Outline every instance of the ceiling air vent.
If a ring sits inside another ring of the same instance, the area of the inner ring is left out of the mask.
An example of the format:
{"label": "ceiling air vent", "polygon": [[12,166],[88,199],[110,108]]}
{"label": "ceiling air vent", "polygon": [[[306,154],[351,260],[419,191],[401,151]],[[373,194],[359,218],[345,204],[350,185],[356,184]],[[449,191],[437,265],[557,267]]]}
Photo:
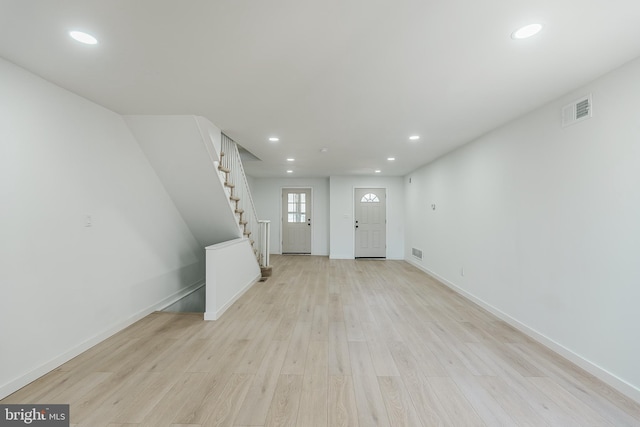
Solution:
{"label": "ceiling air vent", "polygon": [[562,123],[563,127],[566,127],[592,117],[592,99],[591,94],[571,103],[563,107],[562,112]]}

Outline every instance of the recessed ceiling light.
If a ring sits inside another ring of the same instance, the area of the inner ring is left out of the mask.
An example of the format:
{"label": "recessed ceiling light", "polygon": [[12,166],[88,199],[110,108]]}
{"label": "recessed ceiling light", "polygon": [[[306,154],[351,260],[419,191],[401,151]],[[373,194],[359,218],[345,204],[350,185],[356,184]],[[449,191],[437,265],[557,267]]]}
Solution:
{"label": "recessed ceiling light", "polygon": [[288,162],[292,162],[296,160],[293,158],[288,158],[286,159]]}
{"label": "recessed ceiling light", "polygon": [[420,136],[418,135],[413,135],[408,138],[411,140],[416,140],[420,139]]}
{"label": "recessed ceiling light", "polygon": [[537,24],[531,24],[520,28],[512,33],[511,37],[514,39],[523,39],[531,37],[535,35],[541,31],[543,25],[535,23]]}
{"label": "recessed ceiling light", "polygon": [[293,170],[288,170],[285,172],[289,174],[293,173]]}
{"label": "recessed ceiling light", "polygon": [[325,153],[328,151],[328,148],[324,147],[326,148],[322,148],[321,147],[320,152]]}
{"label": "recessed ceiling light", "polygon": [[87,33],[79,31],[70,31],[69,34],[73,39],[77,41],[85,44],[94,45],[98,43],[97,39],[93,36]]}
{"label": "recessed ceiling light", "polygon": [[269,137],[269,141],[274,142],[278,142],[279,140],[279,138],[277,137]]}
{"label": "recessed ceiling light", "polygon": [[381,170],[377,169],[378,170],[374,170],[374,173],[381,173]]}
{"label": "recessed ceiling light", "polygon": [[395,159],[395,157],[388,157],[387,160],[390,161],[394,161]]}

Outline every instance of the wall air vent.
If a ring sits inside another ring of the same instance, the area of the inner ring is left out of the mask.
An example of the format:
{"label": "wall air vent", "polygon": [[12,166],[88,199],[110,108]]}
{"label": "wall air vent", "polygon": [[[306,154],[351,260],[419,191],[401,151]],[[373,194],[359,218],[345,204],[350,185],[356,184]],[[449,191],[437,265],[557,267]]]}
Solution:
{"label": "wall air vent", "polygon": [[563,128],[587,119],[592,117],[592,97],[590,93],[589,95],[581,98],[563,107],[562,112],[562,122]]}
{"label": "wall air vent", "polygon": [[416,248],[412,248],[412,255],[417,258],[421,260],[422,260],[422,250]]}

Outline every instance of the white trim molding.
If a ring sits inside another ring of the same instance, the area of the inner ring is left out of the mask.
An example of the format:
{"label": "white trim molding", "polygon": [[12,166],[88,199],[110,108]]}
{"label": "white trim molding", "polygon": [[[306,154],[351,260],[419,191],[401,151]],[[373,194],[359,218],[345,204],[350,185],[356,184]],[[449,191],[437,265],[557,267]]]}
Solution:
{"label": "white trim molding", "polygon": [[0,387],[0,399],[8,396],[23,387],[34,381],[96,345],[112,336],[145,317],[150,314],[156,311],[160,311],[178,301],[187,295],[203,286],[204,282],[201,280],[182,289],[136,313],[118,322],[101,332],[86,340],[24,375],[14,379],[5,384]]}
{"label": "white trim molding", "polygon": [[537,342],[543,345],[557,354],[578,366],[626,396],[640,403],[640,390],[611,373],[532,328],[526,325],[495,307],[458,286],[409,258],[405,258],[405,261],[419,269],[460,295],[472,302],[480,306]]}

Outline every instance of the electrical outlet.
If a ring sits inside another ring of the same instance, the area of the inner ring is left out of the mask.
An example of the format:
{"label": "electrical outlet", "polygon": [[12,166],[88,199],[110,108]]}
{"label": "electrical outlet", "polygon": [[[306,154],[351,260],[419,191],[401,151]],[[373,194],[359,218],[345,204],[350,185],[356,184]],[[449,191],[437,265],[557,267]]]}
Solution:
{"label": "electrical outlet", "polygon": [[92,219],[91,215],[85,215],[85,227],[92,227]]}

